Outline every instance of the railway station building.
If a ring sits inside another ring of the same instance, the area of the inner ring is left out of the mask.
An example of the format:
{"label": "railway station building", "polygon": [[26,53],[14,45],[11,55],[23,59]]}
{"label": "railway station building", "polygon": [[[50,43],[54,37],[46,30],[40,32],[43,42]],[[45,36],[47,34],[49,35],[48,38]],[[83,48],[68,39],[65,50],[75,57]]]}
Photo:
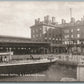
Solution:
{"label": "railway station building", "polygon": [[46,54],[50,52],[49,49],[50,51],[50,46],[49,48],[50,44],[49,43],[41,42],[34,42],[30,40],[32,39],[24,38],[16,37],[4,36],[0,36],[0,52],[7,52],[11,50],[12,52],[13,50],[14,55],[18,55],[16,54],[20,55],[21,53],[21,55],[26,54]]}

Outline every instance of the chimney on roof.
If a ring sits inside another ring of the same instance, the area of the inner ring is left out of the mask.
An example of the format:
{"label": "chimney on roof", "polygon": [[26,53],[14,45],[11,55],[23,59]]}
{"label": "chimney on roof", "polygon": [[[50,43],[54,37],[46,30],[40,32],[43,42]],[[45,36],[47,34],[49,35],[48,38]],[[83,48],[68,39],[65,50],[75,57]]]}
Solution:
{"label": "chimney on roof", "polygon": [[55,23],[55,17],[52,17],[52,23]]}
{"label": "chimney on roof", "polygon": [[64,24],[66,23],[66,20],[63,19],[61,20],[63,25]]}
{"label": "chimney on roof", "polygon": [[44,21],[46,24],[46,16],[44,16]]}
{"label": "chimney on roof", "polygon": [[75,23],[75,17],[74,19],[72,16],[70,24],[71,23]]}
{"label": "chimney on roof", "polygon": [[39,24],[40,22],[40,18],[36,19],[35,20],[35,25]]}
{"label": "chimney on roof", "polygon": [[47,15],[46,18],[49,23],[49,15]]}
{"label": "chimney on roof", "polygon": [[35,26],[37,23],[37,19],[35,19]]}
{"label": "chimney on roof", "polygon": [[84,15],[81,19],[81,21],[84,21]]}
{"label": "chimney on roof", "polygon": [[38,23],[40,23],[40,18],[38,18]]}
{"label": "chimney on roof", "polygon": [[44,21],[45,23],[49,23],[49,16],[48,15],[44,17]]}

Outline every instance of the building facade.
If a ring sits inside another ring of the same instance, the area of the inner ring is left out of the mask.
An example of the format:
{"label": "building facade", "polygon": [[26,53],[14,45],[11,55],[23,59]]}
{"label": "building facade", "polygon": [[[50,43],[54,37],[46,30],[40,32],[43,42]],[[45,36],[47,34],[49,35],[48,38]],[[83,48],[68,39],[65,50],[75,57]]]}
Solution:
{"label": "building facade", "polygon": [[75,21],[75,18],[72,17],[69,23],[66,23],[66,20],[62,19],[61,24],[59,24],[55,21],[55,17],[51,17],[53,18],[51,20],[49,16],[45,16],[44,19],[44,21],[40,21],[40,19],[39,17],[36,21],[35,19],[35,23],[32,27],[31,25],[31,38],[33,41],[40,42],[48,42],[52,45],[50,46],[51,48],[51,53],[75,53],[79,54],[82,53],[83,55],[84,51],[83,45],[84,43],[84,17],[79,20]]}
{"label": "building facade", "polygon": [[41,22],[39,17],[36,21],[35,19],[35,23],[32,27],[31,25],[31,38],[33,41],[40,42],[49,42],[51,45],[51,52],[49,53],[61,53],[66,52],[66,48],[62,45],[62,41],[63,35],[62,34],[62,30],[59,24],[55,21],[55,17],[51,17],[53,18],[51,20],[49,16],[45,16],[43,22],[42,20]]}
{"label": "building facade", "polygon": [[62,43],[66,45],[67,45],[68,51],[73,53],[76,54],[84,54],[84,47],[83,49],[84,41],[84,17],[79,21],[80,20],[76,21],[75,21],[74,17],[73,20],[71,17],[71,22],[69,23],[67,23],[62,26],[62,31],[64,32],[63,35],[64,33],[63,42]]}

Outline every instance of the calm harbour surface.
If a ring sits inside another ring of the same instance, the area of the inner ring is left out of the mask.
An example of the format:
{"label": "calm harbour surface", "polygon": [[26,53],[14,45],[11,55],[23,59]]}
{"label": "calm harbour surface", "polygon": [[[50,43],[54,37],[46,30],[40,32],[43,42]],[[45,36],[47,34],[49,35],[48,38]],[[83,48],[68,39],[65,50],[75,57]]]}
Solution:
{"label": "calm harbour surface", "polygon": [[0,77],[0,81],[5,82],[26,82],[24,81],[28,82],[32,82],[37,81],[37,82],[42,81],[40,82],[44,82],[48,81],[46,82],[51,81],[59,81],[63,78],[72,78],[76,79],[76,68],[75,67],[71,67],[57,64],[56,62],[55,64],[51,65],[47,70],[40,72],[32,74],[29,74],[17,76],[12,76],[13,75],[15,74],[12,74],[11,76],[7,76],[6,74],[6,76],[2,76]]}

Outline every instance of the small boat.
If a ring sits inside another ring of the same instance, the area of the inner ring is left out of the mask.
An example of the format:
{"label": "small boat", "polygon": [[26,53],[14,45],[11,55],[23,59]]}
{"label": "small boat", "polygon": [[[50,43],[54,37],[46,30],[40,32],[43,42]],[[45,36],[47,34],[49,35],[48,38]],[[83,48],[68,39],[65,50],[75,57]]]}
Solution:
{"label": "small boat", "polygon": [[54,58],[49,57],[51,58],[34,58],[32,55],[30,59],[20,60],[12,60],[11,55],[13,53],[6,53],[1,55],[0,56],[2,56],[0,64],[0,74],[26,74],[37,73],[45,70],[49,68],[48,67],[52,64],[56,62],[56,59]]}

